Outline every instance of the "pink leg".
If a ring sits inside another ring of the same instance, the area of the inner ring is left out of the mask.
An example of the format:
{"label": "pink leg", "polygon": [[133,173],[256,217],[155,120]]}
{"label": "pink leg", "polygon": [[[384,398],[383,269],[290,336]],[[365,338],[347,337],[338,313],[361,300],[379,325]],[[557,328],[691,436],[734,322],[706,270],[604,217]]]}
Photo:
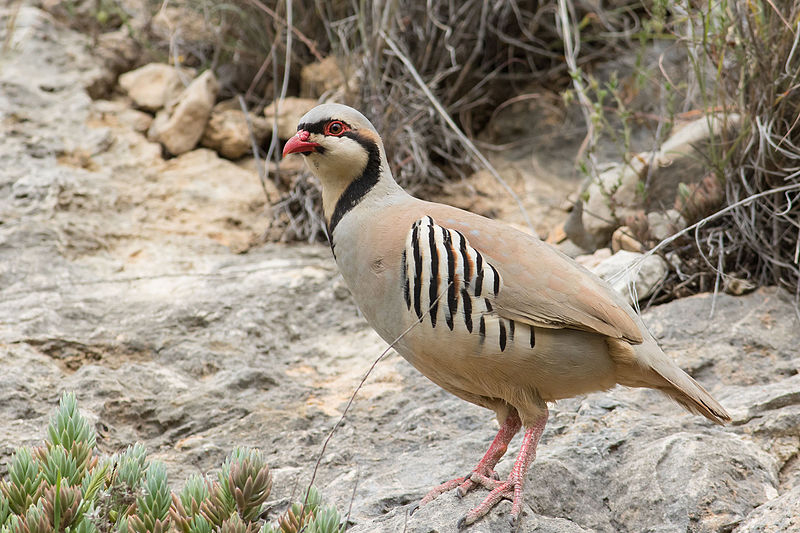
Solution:
{"label": "pink leg", "polygon": [[511,524],[516,524],[521,512],[523,497],[523,486],[527,469],[535,457],[537,445],[544,430],[548,415],[546,411],[531,427],[527,428],[516,460],[508,479],[502,482],[490,479],[471,477],[472,480],[491,489],[489,495],[477,506],[468,512],[458,523],[459,529],[473,523],[486,514],[503,498],[512,499],[512,507],[510,519]]}
{"label": "pink leg", "polygon": [[457,487],[457,496],[462,496],[484,479],[492,480],[495,475],[494,468],[506,452],[509,443],[521,427],[521,421],[517,412],[512,409],[496,435],[488,450],[474,469],[469,475],[448,481],[436,487],[426,494],[419,505],[425,505],[440,495]]}

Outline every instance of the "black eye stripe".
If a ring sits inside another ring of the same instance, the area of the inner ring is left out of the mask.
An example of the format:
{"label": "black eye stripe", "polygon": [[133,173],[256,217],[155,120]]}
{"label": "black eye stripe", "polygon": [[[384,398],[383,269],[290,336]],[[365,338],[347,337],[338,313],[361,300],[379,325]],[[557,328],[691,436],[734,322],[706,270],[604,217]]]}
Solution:
{"label": "black eye stripe", "polygon": [[300,123],[298,126],[297,131],[305,130],[313,134],[324,134],[325,126],[330,122],[335,120],[342,123],[345,128],[352,129],[352,127],[345,121],[338,119],[328,118],[316,122],[310,123]]}

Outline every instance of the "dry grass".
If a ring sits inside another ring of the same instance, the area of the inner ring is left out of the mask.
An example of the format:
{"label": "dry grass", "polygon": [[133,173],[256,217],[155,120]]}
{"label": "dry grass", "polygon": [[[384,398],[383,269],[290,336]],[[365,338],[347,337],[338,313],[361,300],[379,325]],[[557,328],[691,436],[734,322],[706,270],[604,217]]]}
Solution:
{"label": "dry grass", "polygon": [[[476,168],[479,160],[464,146],[463,137],[432,104],[431,95],[468,138],[472,138],[487,124],[494,109],[536,86],[564,87],[569,81],[556,20],[555,2],[466,0],[462,2],[397,0],[393,2],[362,4],[363,9],[344,8],[338,3],[318,3],[315,15],[323,26],[326,46],[319,49],[335,55],[350,81],[343,101],[363,111],[383,135],[394,176],[407,190],[424,197],[453,179],[461,178]],[[639,25],[637,2],[620,2],[615,10],[594,11],[586,4],[577,13],[592,39],[584,44],[580,64],[611,56],[627,46],[633,32]],[[281,224],[290,219],[292,228],[281,236],[285,240],[317,238],[321,232],[307,224],[320,219],[307,209],[319,210],[319,204],[308,204],[304,186],[288,192],[275,214]],[[421,79],[428,90],[421,88],[415,77]]]}
{"label": "dry grass", "polygon": [[684,270],[668,290],[675,296],[706,290],[718,290],[742,278],[754,285],[780,285],[790,290],[800,302],[800,7],[796,2],[752,2],[738,1],[719,4],[697,15],[695,39],[690,42],[696,51],[695,80],[702,92],[707,108],[724,109],[741,115],[744,123],[736,135],[722,135],[711,140],[706,152],[708,166],[724,190],[723,215],[698,226],[692,239],[678,240],[676,249],[684,260]]}

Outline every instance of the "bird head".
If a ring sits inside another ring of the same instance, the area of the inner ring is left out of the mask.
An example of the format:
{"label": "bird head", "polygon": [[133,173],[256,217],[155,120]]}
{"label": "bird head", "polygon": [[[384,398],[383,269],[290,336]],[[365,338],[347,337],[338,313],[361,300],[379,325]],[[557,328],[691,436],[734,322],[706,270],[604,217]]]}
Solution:
{"label": "bird head", "polygon": [[320,180],[323,190],[323,209],[329,219],[335,206],[349,186],[356,187],[360,184],[372,186],[381,178],[391,179],[385,160],[383,144],[376,130],[369,120],[356,110],[342,104],[324,104],[314,108],[301,118],[296,135],[287,141],[283,150],[283,157],[292,154],[302,154],[311,172]]}
{"label": "bird head", "polygon": [[284,147],[283,156],[296,153],[304,155],[309,168],[320,180],[324,187],[338,181],[352,181],[362,174],[370,161],[370,156],[377,156],[379,165],[383,149],[381,139],[371,122],[355,109],[339,104],[324,104],[314,108],[301,118],[296,135],[287,141]]}

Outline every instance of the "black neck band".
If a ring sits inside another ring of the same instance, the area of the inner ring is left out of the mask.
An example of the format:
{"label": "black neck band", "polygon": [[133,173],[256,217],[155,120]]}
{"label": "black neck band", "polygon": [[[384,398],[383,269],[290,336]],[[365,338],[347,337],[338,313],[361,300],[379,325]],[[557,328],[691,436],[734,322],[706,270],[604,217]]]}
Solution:
{"label": "black neck band", "polygon": [[361,175],[350,183],[337,201],[327,229],[329,241],[333,247],[333,233],[335,228],[344,215],[354,208],[377,183],[380,177],[381,169],[381,159],[379,147],[376,143],[361,136],[357,132],[349,131],[343,134],[357,142],[368,152],[368,159],[365,167]]}

